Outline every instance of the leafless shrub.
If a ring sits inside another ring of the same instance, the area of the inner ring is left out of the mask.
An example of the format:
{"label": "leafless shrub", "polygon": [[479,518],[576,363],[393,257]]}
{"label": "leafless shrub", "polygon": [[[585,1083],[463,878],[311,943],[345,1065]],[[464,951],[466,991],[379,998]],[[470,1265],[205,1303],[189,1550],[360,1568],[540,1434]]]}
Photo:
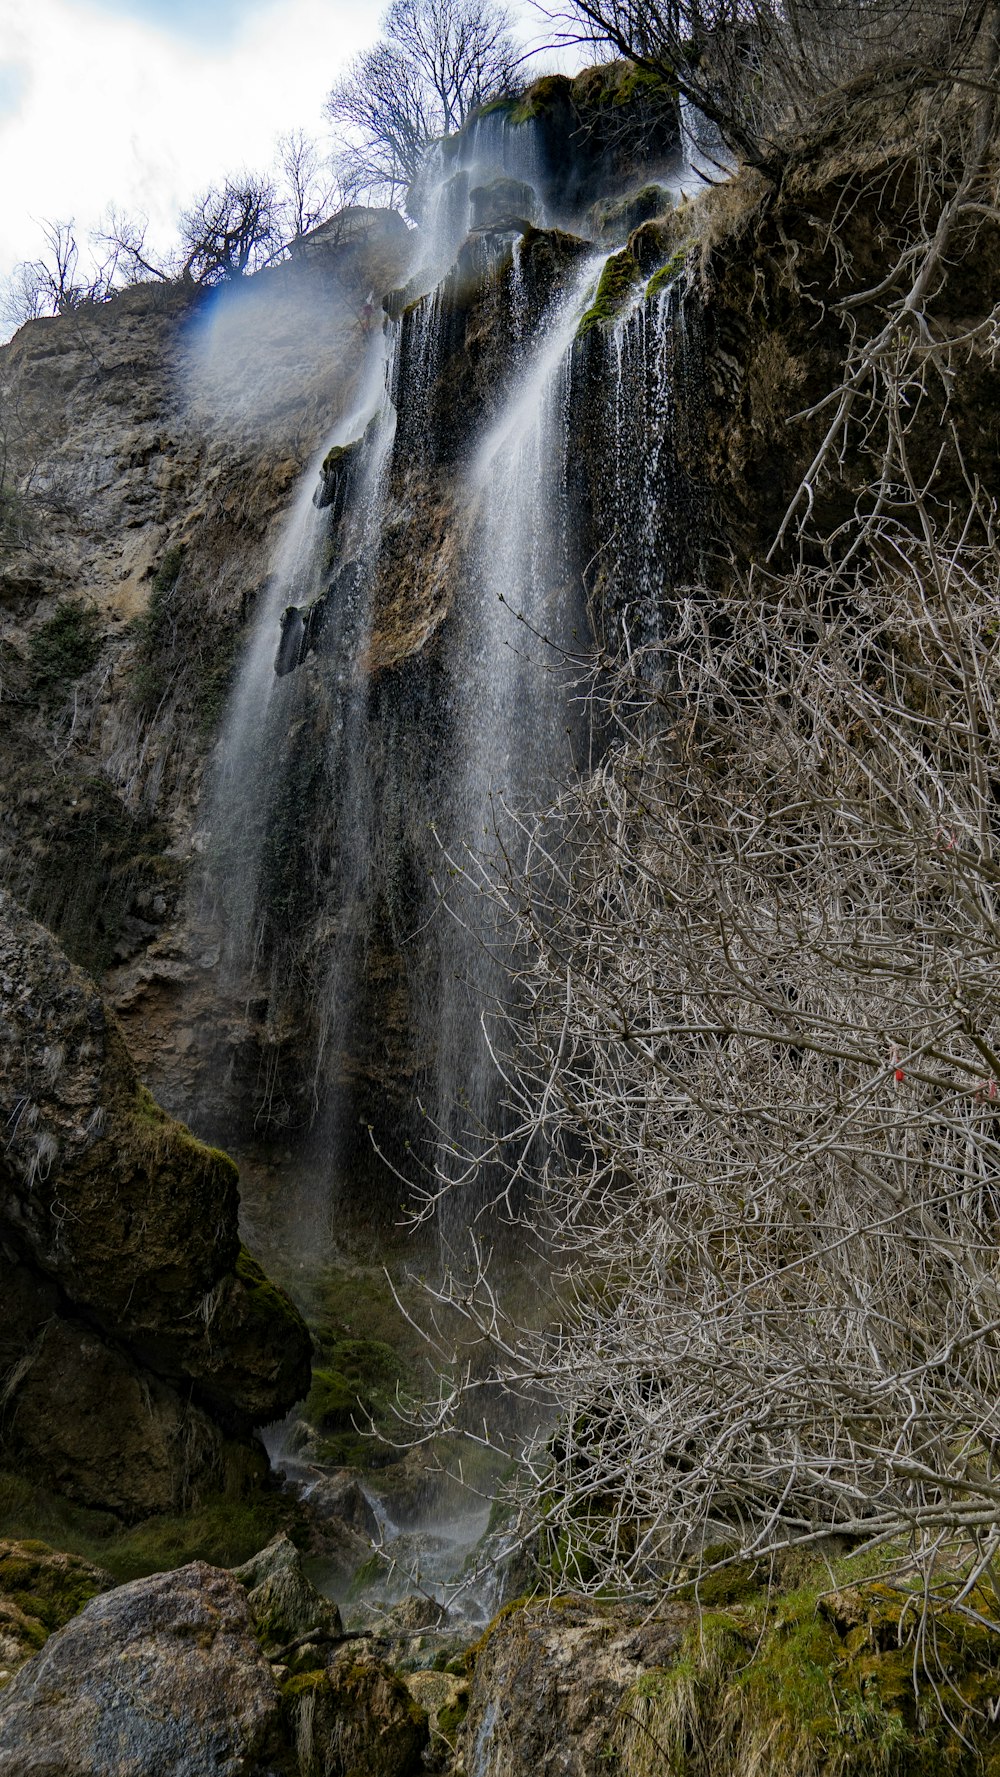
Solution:
{"label": "leafless shrub", "polygon": [[921,548],[901,542],[893,572],[846,594],[826,575],[749,585],[744,599],[690,598],[674,634],[621,670],[608,707],[621,736],[602,766],[530,833],[528,873],[492,885],[521,938],[520,1008],[497,1028],[530,1199],[528,1221],[559,1271],[557,1325],[543,1334],[505,1325],[484,1273],[449,1296],[497,1344],[505,1386],[557,1404],[557,1425],[524,1454],[540,1522],[574,1584],[641,1585],[668,1578],[710,1544],[754,1554],[836,1533],[867,1541],[898,1540],[931,1566],[944,1546],[967,1538],[986,1564],[996,1551],[1000,1304],[997,1279],[1000,1046],[995,760],[1000,743],[998,569],[992,553],[952,552],[944,605]]}
{"label": "leafless shrub", "polygon": [[[948,160],[924,143],[910,234],[879,285],[840,302],[848,334],[842,374],[819,409],[832,415],[777,541],[803,545],[797,567],[753,573],[733,591],[689,590],[660,641],[597,674],[591,699],[608,751],[543,817],[520,819],[521,848],[498,846],[501,869],[452,862],[498,902],[518,941],[510,1005],[486,1014],[512,1129],[500,1207],[545,1254],[554,1283],[547,1327],[520,1325],[494,1285],[485,1252],[439,1293],[489,1340],[497,1358],[489,1377],[448,1382],[425,1424],[468,1427],[477,1388],[500,1385],[536,1406],[518,1477],[524,1524],[562,1585],[663,1589],[712,1563],[845,1537],[963,1610],[997,1555],[1000,1411],[1000,929],[1000,566],[993,506],[969,475],[963,506],[934,492],[945,451],[961,471],[961,437],[949,407],[963,353],[991,351],[996,314],[949,329],[936,305],[963,231],[995,222],[993,81],[960,113]],[[818,537],[816,491],[852,458],[874,465],[850,523]],[[942,443],[936,462],[917,441],[932,418]]]}
{"label": "leafless shrub", "polygon": [[872,92],[888,103],[906,102],[915,92],[950,90],[956,81],[982,86],[996,28],[995,9],[987,0],[956,0],[942,7],[919,0],[801,0],[789,6],[766,0],[569,0],[564,4],[539,4],[558,41],[607,46],[672,85],[719,127],[726,142],[747,163],[776,173],[793,136],[842,123],[850,107]]}

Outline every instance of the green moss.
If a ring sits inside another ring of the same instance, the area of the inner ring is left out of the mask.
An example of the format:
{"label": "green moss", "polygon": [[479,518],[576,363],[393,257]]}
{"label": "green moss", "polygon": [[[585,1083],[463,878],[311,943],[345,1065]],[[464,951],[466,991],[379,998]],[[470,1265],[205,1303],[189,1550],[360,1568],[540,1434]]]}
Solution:
{"label": "green moss", "polygon": [[381,1582],[386,1573],[387,1559],[378,1553],[374,1553],[355,1572],[350,1581],[347,1595],[348,1603],[358,1599],[371,1587]]}
{"label": "green moss", "polygon": [[605,239],[622,238],[651,223],[671,210],[673,201],[670,193],[663,186],[648,184],[619,198],[602,200],[595,204],[589,214],[592,227]]}
{"label": "green moss", "polygon": [[51,703],[62,699],[70,687],[95,665],[101,650],[100,619],[95,609],[75,600],[65,599],[57,604],[54,614],[35,631],[29,642],[29,693],[43,703]]}
{"label": "green moss", "polygon": [[328,1332],[321,1345],[326,1363],[313,1370],[313,1382],[305,1407],[305,1417],[324,1435],[323,1460],[350,1466],[370,1466],[380,1451],[362,1429],[371,1422],[387,1427],[393,1420],[392,1408],[398,1386],[406,1380],[402,1364],[389,1346],[376,1341],[347,1338],[331,1339]]}
{"label": "green moss", "polygon": [[934,1651],[925,1672],[911,1640],[914,1615],[905,1594],[872,1584],[843,1593],[823,1591],[829,1577],[790,1593],[700,1614],[673,1662],[634,1684],[623,1703],[615,1741],[623,1777],[655,1777],[666,1767],[678,1777],[712,1777],[714,1747],[725,1744],[732,1768],[792,1777],[964,1777],[1000,1761],[1000,1732],[995,1719],[1000,1700],[997,1633],[944,1608],[934,1610],[928,1647]]}
{"label": "green moss", "polygon": [[45,1543],[33,1540],[23,1541],[0,1553],[0,1597],[11,1602],[41,1626],[40,1646],[47,1635],[64,1626],[89,1600],[103,1589],[101,1577],[87,1564],[75,1557],[54,1551]]}
{"label": "green moss", "polygon": [[[283,1327],[289,1336],[297,1341],[304,1330],[304,1323],[296,1307],[287,1294],[272,1281],[245,1247],[241,1246],[235,1264],[235,1274],[244,1287],[251,1318],[259,1321],[272,1337]],[[231,1167],[234,1163],[219,1150],[208,1150],[216,1159],[225,1160]]]}
{"label": "green moss", "polygon": [[437,1718],[437,1728],[440,1735],[450,1743],[454,1745],[459,1730],[468,1712],[470,1697],[470,1692],[468,1686],[463,1686],[457,1693],[454,1701],[444,1706],[440,1711]]}
{"label": "green moss", "polygon": [[349,460],[351,456],[357,452],[357,441],[343,445],[335,445],[327,453],[323,460],[321,470],[322,476],[330,476],[344,464],[345,459]]}
{"label": "green moss", "polygon": [[569,99],[573,83],[567,76],[558,74],[544,76],[532,83],[510,109],[510,122],[520,125],[550,112]]}
{"label": "green moss", "polygon": [[680,273],[687,255],[689,243],[685,243],[675,251],[660,269],[655,273],[646,286],[645,294],[646,300],[651,300],[659,295]]}
{"label": "green moss", "polygon": [[639,279],[639,268],[630,250],[626,248],[609,257],[604,266],[592,304],[581,319],[577,331],[577,339],[583,338],[596,327],[613,321],[625,306]]}
{"label": "green moss", "polygon": [[314,1668],[309,1672],[293,1672],[293,1676],[281,1680],[281,1694],[285,1702],[297,1702],[299,1697],[309,1697],[314,1690],[325,1690],[330,1683],[324,1670]]}
{"label": "green moss", "polygon": [[240,1499],[221,1493],[206,1497],[197,1508],[185,1514],[157,1516],[125,1529],[112,1514],[89,1510],[32,1485],[24,1476],[0,1470],[0,1536],[18,1540],[43,1538],[49,1546],[79,1556],[107,1571],[118,1583],[202,1560],[218,1566],[235,1566],[247,1561],[283,1529],[300,1545],[308,1535],[299,1503],[280,1492],[256,1492]]}
{"label": "green moss", "polygon": [[651,99],[675,102],[678,90],[676,82],[665,69],[657,70],[640,66],[630,60],[618,60],[585,69],[572,80],[571,95],[575,106],[582,111],[628,106],[635,102],[648,103]]}

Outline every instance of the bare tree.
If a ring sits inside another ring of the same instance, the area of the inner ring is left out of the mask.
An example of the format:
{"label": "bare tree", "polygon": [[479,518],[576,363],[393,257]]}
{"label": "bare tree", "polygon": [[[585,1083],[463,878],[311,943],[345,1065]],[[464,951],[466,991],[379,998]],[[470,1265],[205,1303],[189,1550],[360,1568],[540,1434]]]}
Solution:
{"label": "bare tree", "polygon": [[359,57],[330,93],[326,109],[336,129],[345,136],[345,159],[355,161],[366,188],[395,202],[413,181],[430,142],[462,126],[471,113],[490,98],[509,90],[516,79],[518,57],[508,10],[494,0],[394,0],[383,18],[383,40]]}
{"label": "bare tree", "polygon": [[797,0],[782,6],[771,0],[570,0],[565,4],[540,4],[560,41],[606,46],[660,77],[718,126],[727,144],[746,162],[775,173],[792,134],[821,128],[868,92],[893,100],[929,88],[948,89],[956,81],[980,82],[984,40],[993,31],[991,0],[949,0],[943,7],[924,0]]}
{"label": "bare tree", "polygon": [[68,314],[86,302],[105,300],[113,284],[117,263],[114,252],[84,269],[74,223],[70,221],[44,221],[41,225],[44,247],[38,258],[22,262],[16,267],[5,291],[4,310],[7,319],[15,325],[48,314]]}
{"label": "bare tree", "polygon": [[183,257],[180,276],[199,284],[229,282],[260,269],[282,249],[274,186],[266,176],[243,174],[227,177],[220,187],[212,187],[181,217],[180,230]]}
{"label": "bare tree", "polygon": [[279,181],[277,197],[281,232],[289,253],[294,257],[303,237],[346,201],[345,193],[314,139],[299,128],[282,133],[277,139],[276,152]]}
{"label": "bare tree", "polygon": [[147,244],[148,220],[145,216],[134,216],[111,205],[99,229],[95,230],[94,240],[112,256],[116,274],[126,282],[167,281],[176,273],[169,257],[155,255]]}

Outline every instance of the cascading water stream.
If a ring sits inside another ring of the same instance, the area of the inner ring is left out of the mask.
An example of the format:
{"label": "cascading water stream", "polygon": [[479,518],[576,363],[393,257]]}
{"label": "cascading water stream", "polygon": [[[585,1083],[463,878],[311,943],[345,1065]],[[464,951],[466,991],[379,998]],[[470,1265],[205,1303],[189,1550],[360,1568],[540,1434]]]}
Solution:
{"label": "cascading water stream", "polygon": [[580,646],[585,616],[576,592],[568,539],[566,472],[573,342],[603,261],[588,257],[547,321],[528,363],[479,445],[464,485],[472,515],[466,605],[457,617],[448,652],[455,734],[447,805],[437,824],[447,872],[452,872],[444,898],[452,917],[438,933],[440,956],[434,1016],[436,1057],[432,1121],[440,1139],[436,1168],[441,1182],[468,1188],[441,1196],[438,1218],[447,1248],[460,1249],[464,1230],[489,1201],[500,1175],[477,1157],[499,1132],[498,1076],[484,1023],[506,1000],[509,939],[485,880],[518,852],[514,813],[544,807],[572,763],[567,656]]}
{"label": "cascading water stream", "polygon": [[[441,144],[428,161],[421,268],[394,302],[388,349],[372,340],[355,409],[336,429],[305,479],[288,522],[224,729],[209,802],[210,882],[228,975],[256,1008],[260,1069],[255,1106],[258,1132],[290,1131],[312,1169],[311,1198],[292,1213],[321,1263],[343,1185],[363,1202],[366,1176],[387,1182],[364,1125],[384,1081],[377,1134],[401,1166],[418,1099],[429,1110],[424,1160],[445,1190],[437,1220],[447,1246],[461,1245],[463,1229],[488,1203],[503,1172],[481,1156],[504,1122],[484,1020],[505,1001],[509,938],[470,880],[516,850],[511,810],[544,809],[573,760],[575,719],[564,662],[586,645],[589,621],[584,565],[601,530],[602,606],[639,640],[654,632],[664,587],[685,554],[662,512],[695,514],[684,483],[673,381],[687,359],[684,310],[673,287],[577,346],[575,336],[604,261],[570,236],[523,234],[511,202],[538,214],[551,206],[527,187],[541,177],[540,136],[500,111],[479,119],[453,149]],[[605,441],[583,467],[568,448],[582,414],[584,435]],[[471,341],[472,425],[455,371]],[[321,467],[326,510],[311,497]]]}

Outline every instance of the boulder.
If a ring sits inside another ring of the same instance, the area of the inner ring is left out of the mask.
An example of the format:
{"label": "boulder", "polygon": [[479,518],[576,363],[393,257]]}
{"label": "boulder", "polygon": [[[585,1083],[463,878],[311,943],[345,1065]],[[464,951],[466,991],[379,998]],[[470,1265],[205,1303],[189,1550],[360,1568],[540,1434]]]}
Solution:
{"label": "boulder", "polygon": [[342,1525],[366,1539],[374,1541],[379,1537],[379,1523],[373,1507],[352,1470],[343,1470],[325,1477],[310,1488],[305,1498],[310,1517],[322,1527],[334,1523]]}
{"label": "boulder", "polygon": [[388,1667],[368,1653],[346,1647],[326,1669],[295,1677],[285,1686],[291,1714],[291,1726],[301,1777],[416,1777],[424,1770],[423,1753],[429,1742],[428,1717],[423,1707]]}
{"label": "boulder", "polygon": [[689,1607],[677,1606],[669,1620],[651,1622],[634,1612],[581,1599],[560,1601],[558,1605],[531,1604],[506,1612],[496,1619],[477,1648],[467,1714],[460,1733],[467,1768],[482,1777],[526,1777],[527,1773],[558,1772],[560,1777],[592,1777],[610,1767],[609,1732],[626,1693],[652,1667],[663,1666],[678,1649],[691,1614]]}
{"label": "boulder", "polygon": [[197,1562],[175,1572],[133,1582],[94,1599],[23,1668],[0,1698],[0,1773],[5,1777],[196,1777],[277,1776],[282,1747],[282,1701],[278,1685],[254,1638],[246,1591],[232,1575]]}
{"label": "boulder", "polygon": [[[308,1669],[292,1673],[267,1655],[286,1633],[325,1609],[329,1624],[339,1624],[335,1609],[311,1591],[288,1539],[278,1539],[236,1574],[199,1563],[130,1583],[95,1597],[30,1660],[0,1694],[0,1777],[417,1777],[428,1740],[427,1713],[387,1667],[367,1652],[350,1646],[333,1654],[316,1646]],[[0,1544],[0,1583],[5,1562]]]}
{"label": "boulder", "polygon": [[259,1642],[270,1657],[285,1656],[295,1642],[315,1649],[339,1639],[344,1631],[337,1606],[318,1592],[303,1571],[299,1552],[285,1533],[281,1533],[247,1563],[232,1572],[248,1592],[250,1609]]}

